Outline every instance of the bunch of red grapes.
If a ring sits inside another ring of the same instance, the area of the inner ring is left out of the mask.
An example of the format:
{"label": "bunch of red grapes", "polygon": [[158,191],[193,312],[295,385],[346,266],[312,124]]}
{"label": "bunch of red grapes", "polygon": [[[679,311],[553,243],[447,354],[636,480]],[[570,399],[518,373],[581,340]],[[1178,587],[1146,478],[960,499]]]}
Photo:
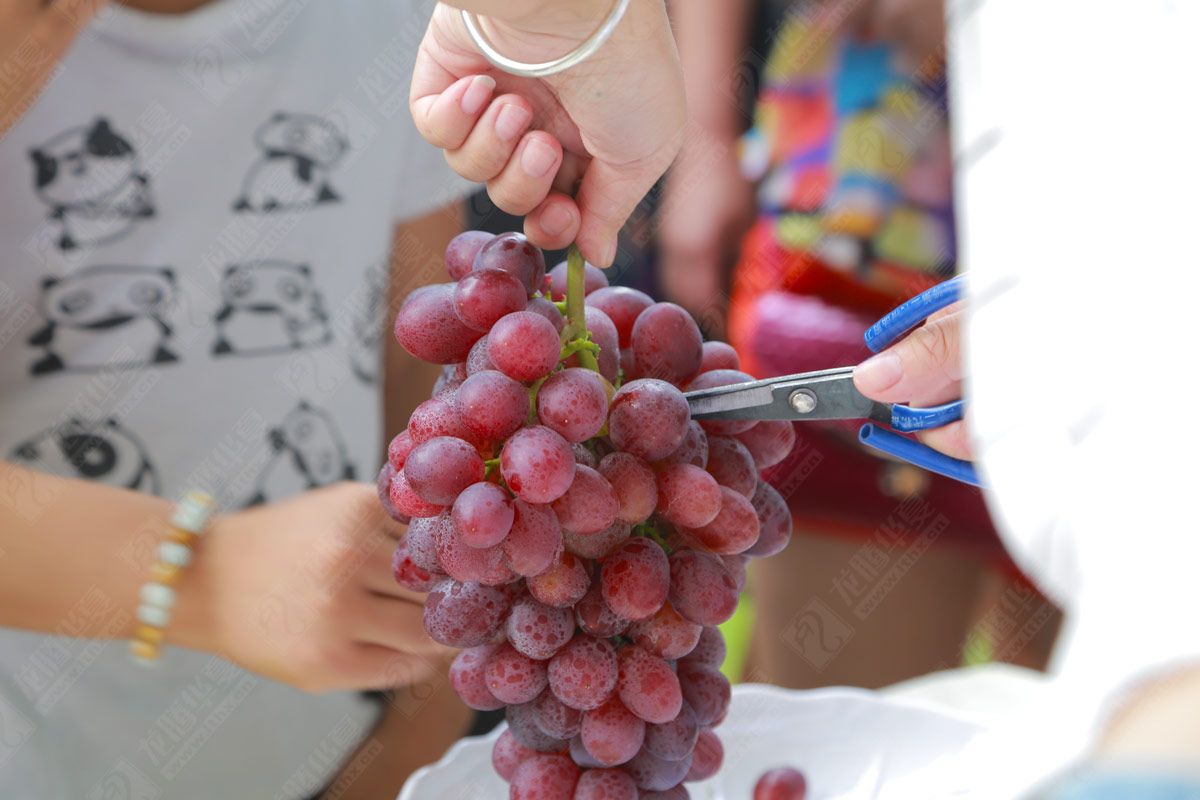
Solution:
{"label": "bunch of red grapes", "polygon": [[521,235],[469,232],[455,238],[445,256],[452,283],[422,287],[408,296],[395,321],[396,338],[411,355],[446,366],[432,393],[393,440],[379,479],[380,496],[390,515],[410,525],[392,560],[395,577],[405,588],[429,593],[423,619],[431,638],[460,649],[449,676],[458,695],[474,710],[506,709],[508,728],[496,742],[492,761],[516,800],[647,800],[687,798],[684,782],[702,780],[718,771],[724,751],[713,729],[726,717],[731,685],[719,670],[726,646],[716,626],[732,616],[745,585],[747,560],[783,550],[792,532],[787,503],[758,473],[786,457],[795,439],[789,422],[692,421],[683,391],[749,380],[730,346],[703,340],[696,324],[682,308],[628,288],[608,286],[604,273],[573,258],[546,274],[544,255]]}

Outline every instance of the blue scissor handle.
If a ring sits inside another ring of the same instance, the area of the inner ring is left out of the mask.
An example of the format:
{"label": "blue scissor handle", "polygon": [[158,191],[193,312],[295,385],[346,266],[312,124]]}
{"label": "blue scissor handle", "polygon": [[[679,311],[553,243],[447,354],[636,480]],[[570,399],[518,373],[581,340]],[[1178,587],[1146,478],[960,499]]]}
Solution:
{"label": "blue scissor handle", "polygon": [[[874,352],[878,352],[890,345],[933,313],[959,300],[964,290],[965,276],[958,276],[933,287],[911,299],[887,314],[864,333],[864,342]],[[913,440],[869,423],[860,428],[859,439],[864,444],[933,472],[976,486],[981,485],[978,473],[970,462],[948,456]],[[938,406],[926,408],[913,408],[899,404],[893,405],[890,424],[896,431],[911,432],[939,427],[961,419],[964,411],[963,400],[958,400]]]}

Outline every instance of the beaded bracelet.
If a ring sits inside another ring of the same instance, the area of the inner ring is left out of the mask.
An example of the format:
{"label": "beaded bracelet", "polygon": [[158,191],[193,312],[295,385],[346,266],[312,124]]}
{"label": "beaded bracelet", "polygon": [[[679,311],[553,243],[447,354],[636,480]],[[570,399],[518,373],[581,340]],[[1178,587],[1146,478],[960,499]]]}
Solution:
{"label": "beaded bracelet", "polygon": [[176,601],[175,586],[184,568],[191,564],[194,544],[204,532],[215,509],[214,499],[203,492],[190,491],[176,507],[170,519],[166,538],[157,548],[157,560],[151,569],[150,580],[140,588],[140,603],[135,614],[140,624],[130,647],[131,656],[136,663],[145,666],[155,665],[161,654],[164,630],[171,620],[171,611]]}

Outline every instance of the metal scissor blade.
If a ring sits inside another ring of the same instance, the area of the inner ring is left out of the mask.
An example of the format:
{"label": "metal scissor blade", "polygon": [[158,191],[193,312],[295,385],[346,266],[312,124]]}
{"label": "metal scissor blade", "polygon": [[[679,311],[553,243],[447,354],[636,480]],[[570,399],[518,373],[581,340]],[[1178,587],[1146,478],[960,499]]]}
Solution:
{"label": "metal scissor blade", "polygon": [[890,409],[886,404],[876,403],[858,392],[852,381],[853,367],[845,367],[694,391],[686,393],[693,419],[763,420],[822,420],[869,419],[887,424],[891,416]]}

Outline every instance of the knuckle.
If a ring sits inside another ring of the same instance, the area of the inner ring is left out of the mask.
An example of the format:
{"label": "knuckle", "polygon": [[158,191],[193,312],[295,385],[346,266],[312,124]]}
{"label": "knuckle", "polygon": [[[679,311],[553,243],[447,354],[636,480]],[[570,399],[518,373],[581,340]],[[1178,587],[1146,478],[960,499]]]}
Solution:
{"label": "knuckle", "polygon": [[530,193],[522,188],[514,185],[512,181],[498,180],[489,180],[487,184],[487,191],[494,204],[504,212],[516,215],[527,214],[535,208],[542,198],[532,197]]}

